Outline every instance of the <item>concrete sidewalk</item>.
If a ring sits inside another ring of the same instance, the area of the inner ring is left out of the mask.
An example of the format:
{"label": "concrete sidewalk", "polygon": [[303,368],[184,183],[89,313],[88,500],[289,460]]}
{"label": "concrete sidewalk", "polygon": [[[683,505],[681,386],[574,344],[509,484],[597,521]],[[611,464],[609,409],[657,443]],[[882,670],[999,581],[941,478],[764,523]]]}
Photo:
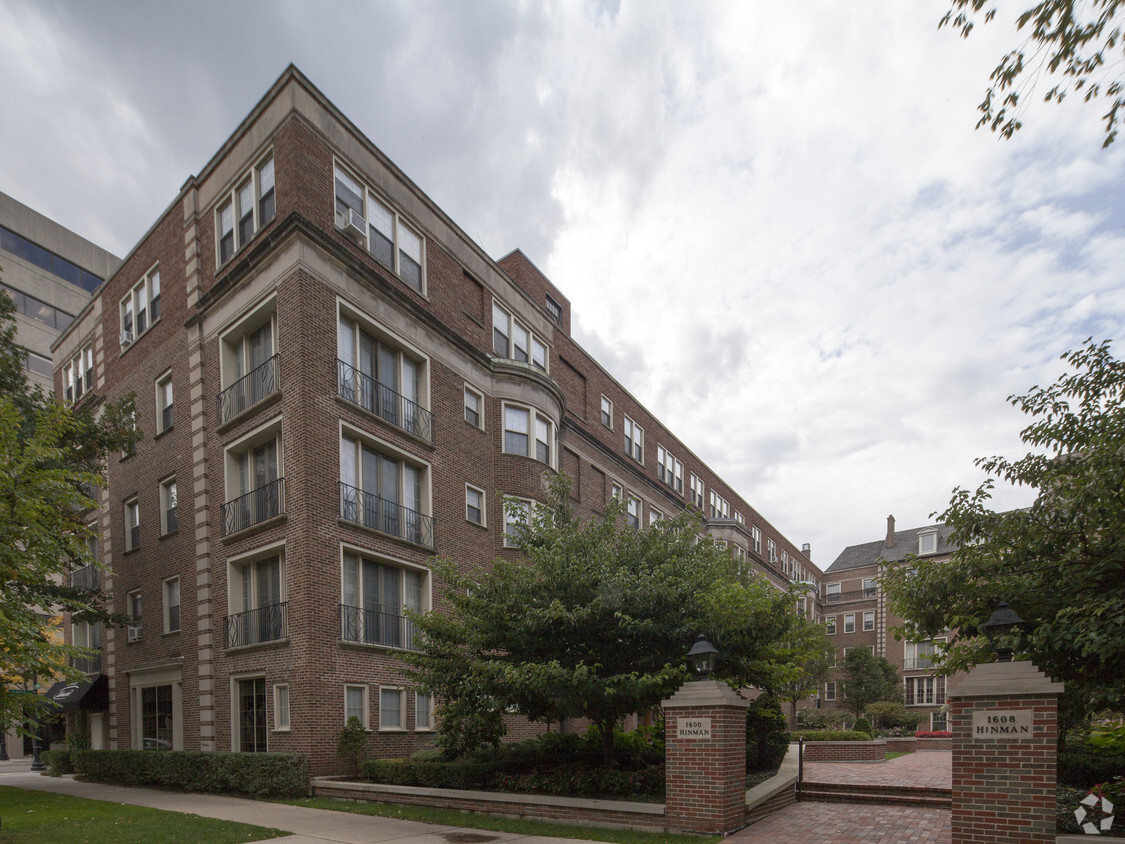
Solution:
{"label": "concrete sidewalk", "polygon": [[432,825],[416,822],[213,795],[189,794],[79,782],[71,776],[55,778],[10,769],[0,774],[0,786],[8,786],[193,814],[205,817],[251,824],[293,832],[294,836],[271,840],[288,844],[312,844],[316,842],[343,842],[347,844],[377,844],[382,841],[397,844],[485,844],[492,842],[518,842],[526,844],[573,844],[577,840]]}

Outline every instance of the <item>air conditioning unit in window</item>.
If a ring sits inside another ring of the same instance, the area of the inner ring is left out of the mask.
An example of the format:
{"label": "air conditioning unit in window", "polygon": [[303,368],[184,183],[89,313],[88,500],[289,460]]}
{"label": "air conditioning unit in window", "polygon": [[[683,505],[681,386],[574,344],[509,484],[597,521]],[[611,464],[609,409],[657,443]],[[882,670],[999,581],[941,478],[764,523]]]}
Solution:
{"label": "air conditioning unit in window", "polygon": [[343,211],[341,215],[341,227],[345,235],[352,239],[358,243],[362,243],[366,237],[367,233],[367,225],[365,219],[359,213],[352,209],[348,208]]}
{"label": "air conditioning unit in window", "polygon": [[131,345],[134,340],[134,336],[133,332],[129,331],[122,331],[120,334],[120,345],[125,346]]}
{"label": "air conditioning unit in window", "polygon": [[129,642],[136,642],[142,639],[142,625],[134,625],[129,627],[128,628],[128,633],[127,637]]}

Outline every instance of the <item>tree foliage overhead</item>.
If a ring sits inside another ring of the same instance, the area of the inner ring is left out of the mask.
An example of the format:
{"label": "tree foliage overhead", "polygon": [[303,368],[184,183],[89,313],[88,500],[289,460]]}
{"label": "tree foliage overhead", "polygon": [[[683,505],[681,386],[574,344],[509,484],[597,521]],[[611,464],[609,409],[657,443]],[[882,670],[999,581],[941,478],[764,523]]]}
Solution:
{"label": "tree foliage overhead", "polygon": [[92,562],[86,540],[90,534],[82,515],[96,504],[89,495],[94,486],[102,483],[102,463],[108,451],[130,447],[137,437],[127,419],[132,409],[132,399],[102,404],[97,413],[89,401],[78,411],[30,386],[23,365],[24,350],[17,344],[13,302],[0,291],[0,585],[0,727],[19,720],[27,705],[39,702],[38,698],[12,693],[32,676],[44,681],[58,675],[77,675],[68,665],[68,657],[86,655],[84,649],[67,646],[43,618],[50,614],[68,612],[80,620],[117,621],[106,609],[99,591],[70,586],[70,573]]}
{"label": "tree foliage overhead", "polygon": [[[1026,33],[1025,43],[1003,56],[990,75],[990,85],[978,109],[982,116],[977,123],[1008,139],[1022,126],[1019,116],[1024,96],[1035,88],[1043,71],[1053,78],[1054,84],[1045,93],[1043,101],[1061,103],[1072,91],[1089,103],[1101,99],[1110,109],[1103,115],[1105,126],[1104,148],[1114,142],[1118,131],[1119,111],[1125,103],[1121,62],[1125,55],[1125,42],[1117,18],[1123,0],[1042,0],[1018,16],[1017,29]],[[995,0],[951,0],[951,6],[938,25],[951,26],[968,38],[979,16],[987,23],[996,15]]]}
{"label": "tree foliage overhead", "polygon": [[774,648],[795,622],[794,595],[768,586],[762,578],[738,571],[730,552],[699,536],[701,525],[698,515],[690,512],[637,530],[623,524],[623,504],[612,502],[601,516],[581,520],[571,508],[568,477],[553,479],[547,502],[534,508],[527,525],[515,534],[520,559],[497,559],[487,568],[464,573],[451,561],[437,561],[433,569],[445,588],[440,600],[450,609],[417,616],[421,651],[408,656],[414,678],[438,698],[442,724],[469,700],[472,710],[500,711],[510,708],[535,721],[553,721],[583,715],[601,728],[605,764],[613,765],[612,727],[623,717],[658,705],[689,677],[685,655],[701,632],[722,652],[718,673],[738,688],[747,684],[766,685],[787,677],[786,667],[776,661],[783,652]]}
{"label": "tree foliage overhead", "polygon": [[[1088,340],[1085,347],[1061,356],[1070,368],[1048,387],[1033,387],[1026,395],[1010,397],[1008,401],[1035,419],[1020,434],[1031,452],[1015,461],[996,456],[976,461],[990,476],[974,491],[955,489],[949,507],[939,518],[953,529],[951,539],[958,547],[947,562],[916,558],[886,572],[883,581],[894,611],[909,620],[903,627],[909,639],[920,640],[955,630],[943,654],[943,671],[965,670],[995,658],[980,629],[1000,600],[1006,600],[1033,628],[1019,646],[1020,653],[1089,704],[1119,707],[1125,704],[1125,362],[1113,358],[1108,341],[1098,344]],[[1037,497],[1030,508],[998,513],[988,507],[995,480],[1036,489]]]}
{"label": "tree foliage overhead", "polygon": [[841,689],[844,705],[859,718],[868,705],[875,702],[898,700],[900,686],[897,669],[884,657],[875,655],[869,648],[861,646],[850,648],[844,658],[842,666]]}

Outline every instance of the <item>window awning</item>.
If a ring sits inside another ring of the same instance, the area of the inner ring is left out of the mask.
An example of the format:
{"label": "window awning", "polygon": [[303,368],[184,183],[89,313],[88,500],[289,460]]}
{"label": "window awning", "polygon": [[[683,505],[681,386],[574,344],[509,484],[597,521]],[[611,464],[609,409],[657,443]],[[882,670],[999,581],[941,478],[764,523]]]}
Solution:
{"label": "window awning", "polygon": [[105,675],[97,674],[78,681],[63,680],[55,683],[46,693],[46,697],[62,711],[75,711],[80,709],[88,711],[106,711],[108,702],[108,681]]}

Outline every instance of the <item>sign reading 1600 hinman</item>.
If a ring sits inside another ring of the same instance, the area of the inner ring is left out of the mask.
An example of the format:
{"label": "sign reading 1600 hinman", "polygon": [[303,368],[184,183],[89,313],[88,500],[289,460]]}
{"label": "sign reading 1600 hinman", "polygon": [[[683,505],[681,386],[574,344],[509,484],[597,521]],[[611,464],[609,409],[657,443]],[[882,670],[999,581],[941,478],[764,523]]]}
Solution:
{"label": "sign reading 1600 hinman", "polygon": [[1012,740],[1017,741],[1031,738],[1033,734],[1033,714],[1031,710],[979,710],[972,713],[972,740]]}
{"label": "sign reading 1600 hinman", "polygon": [[703,718],[677,718],[677,738],[689,740],[702,740],[711,739],[711,718],[707,717]]}

